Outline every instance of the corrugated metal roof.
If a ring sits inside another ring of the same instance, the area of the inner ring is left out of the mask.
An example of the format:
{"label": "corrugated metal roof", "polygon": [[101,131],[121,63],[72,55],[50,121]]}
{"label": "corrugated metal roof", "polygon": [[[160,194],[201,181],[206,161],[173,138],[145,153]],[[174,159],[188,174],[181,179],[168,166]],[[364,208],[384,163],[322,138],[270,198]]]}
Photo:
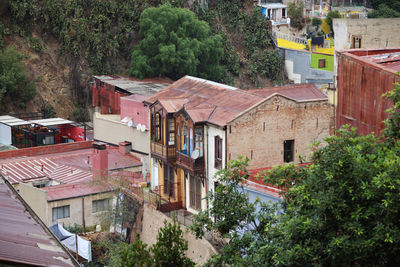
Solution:
{"label": "corrugated metal roof", "polygon": [[390,52],[388,53],[375,54],[373,55],[362,56],[362,58],[372,62],[375,63],[379,64],[383,66],[391,69],[396,71],[400,71],[400,52]]}
{"label": "corrugated metal roof", "polygon": [[287,97],[297,101],[323,100],[327,100],[328,98],[324,93],[317,88],[315,84],[311,83],[304,83],[306,84],[286,85],[288,86],[273,87],[261,89],[252,89],[248,91],[250,92],[263,97],[266,98],[274,94],[279,94]]}
{"label": "corrugated metal roof", "polygon": [[43,226],[35,220],[36,216],[24,206],[13,192],[4,182],[0,177],[0,261],[27,265],[42,266],[74,266],[73,261],[55,238],[50,234],[44,230]]}
{"label": "corrugated metal roof", "polygon": [[11,126],[26,125],[31,123],[23,120],[12,116],[6,115],[2,116],[0,116],[0,123],[6,124],[6,125]]}
{"label": "corrugated metal roof", "polygon": [[249,90],[243,90],[210,81],[189,76],[185,76],[160,92],[146,99],[145,103],[154,104],[157,100],[168,112],[173,113],[183,108],[195,123],[204,122],[208,122],[216,125],[223,126],[236,117],[236,116],[275,93],[281,94],[294,100],[294,101],[327,100],[327,96],[320,91],[314,84],[307,84],[269,88]]}
{"label": "corrugated metal roof", "polygon": [[85,196],[95,194],[109,192],[114,189],[109,185],[99,184],[92,182],[82,182],[80,183],[76,183],[63,185],[59,185],[47,187],[41,189],[47,192],[47,200],[52,201],[65,199]]}
{"label": "corrugated metal roof", "polygon": [[130,93],[148,96],[158,92],[173,82],[169,79],[163,78],[148,78],[140,80],[132,77],[114,76],[103,75],[99,76],[93,76],[100,81],[126,91]]}
{"label": "corrugated metal roof", "polygon": [[66,124],[72,124],[75,122],[61,118],[47,118],[49,119],[34,120],[30,120],[29,123],[34,123],[43,126],[52,126]]}

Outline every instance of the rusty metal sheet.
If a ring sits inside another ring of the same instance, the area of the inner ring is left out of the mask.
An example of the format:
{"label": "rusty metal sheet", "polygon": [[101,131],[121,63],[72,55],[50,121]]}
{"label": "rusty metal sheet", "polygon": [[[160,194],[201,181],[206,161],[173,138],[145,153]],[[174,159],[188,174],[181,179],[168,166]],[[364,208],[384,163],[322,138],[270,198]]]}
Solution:
{"label": "rusty metal sheet", "polygon": [[35,218],[18,199],[11,189],[0,178],[0,212],[1,216],[0,221],[0,260],[12,263],[27,264],[37,266],[74,266],[70,257],[56,240],[47,232],[42,227],[34,218]]}
{"label": "rusty metal sheet", "polygon": [[[343,50],[338,52],[338,74],[337,78],[338,102],[336,114],[336,120],[337,128],[347,123],[357,128],[358,133],[363,134],[368,134],[373,132],[378,135],[382,133],[384,126],[383,122],[389,115],[384,111],[392,105],[382,95],[386,92],[393,89],[393,84],[396,78],[395,70],[399,64],[396,60],[400,55],[400,49],[379,49],[372,52],[369,50]],[[394,53],[394,56],[388,56]],[[394,65],[393,69],[390,65]]]}

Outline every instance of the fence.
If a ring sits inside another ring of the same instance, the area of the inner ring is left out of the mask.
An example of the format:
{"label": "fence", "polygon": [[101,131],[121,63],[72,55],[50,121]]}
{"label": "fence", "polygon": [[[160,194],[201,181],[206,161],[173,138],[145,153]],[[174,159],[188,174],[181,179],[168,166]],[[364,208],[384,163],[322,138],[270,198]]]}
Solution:
{"label": "fence", "polygon": [[272,35],[275,39],[278,38],[293,42],[301,44],[306,45],[308,44],[308,40],[304,38],[294,36],[287,34],[286,34],[279,32],[272,32]]}

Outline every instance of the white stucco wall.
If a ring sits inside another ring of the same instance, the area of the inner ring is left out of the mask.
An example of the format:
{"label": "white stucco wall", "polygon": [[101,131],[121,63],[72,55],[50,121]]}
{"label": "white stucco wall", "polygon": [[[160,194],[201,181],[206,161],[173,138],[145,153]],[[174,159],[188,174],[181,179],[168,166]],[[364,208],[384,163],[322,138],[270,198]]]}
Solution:
{"label": "white stucco wall", "polygon": [[145,132],[138,131],[135,127],[128,127],[126,123],[122,123],[120,120],[120,115],[106,115],[95,112],[93,116],[94,135],[94,139],[97,140],[109,143],[117,146],[119,142],[128,141],[132,143],[132,151],[137,152],[146,153],[147,155],[136,153],[134,155],[140,157],[143,164],[143,168],[148,172],[150,172],[150,159],[149,155],[150,147],[150,136],[149,129],[146,129]]}

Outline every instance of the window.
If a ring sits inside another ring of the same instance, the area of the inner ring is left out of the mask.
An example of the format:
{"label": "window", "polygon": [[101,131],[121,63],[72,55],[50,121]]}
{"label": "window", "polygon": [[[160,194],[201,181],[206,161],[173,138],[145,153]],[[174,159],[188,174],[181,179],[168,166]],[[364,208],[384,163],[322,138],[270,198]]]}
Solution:
{"label": "window", "polygon": [[174,145],[175,143],[175,119],[171,118],[169,119],[168,120],[168,126],[169,136],[168,145]]}
{"label": "window", "polygon": [[318,62],[318,68],[325,68],[326,66],[326,60],[324,59],[319,59]]}
{"label": "window", "polygon": [[92,203],[92,213],[108,210],[109,206],[110,199],[102,199],[100,200],[93,200]]}
{"label": "window", "polygon": [[199,152],[199,157],[202,157],[203,155],[203,129],[199,127],[196,127],[195,130],[195,150],[198,150]]}
{"label": "window", "polygon": [[285,140],[284,143],[284,162],[292,162],[294,159],[294,140]]}
{"label": "window", "polygon": [[170,197],[174,197],[174,167],[164,164],[164,194],[170,196]]}
{"label": "window", "polygon": [[158,113],[156,113],[155,120],[155,141],[160,141],[161,139],[161,115]]}
{"label": "window", "polygon": [[361,48],[361,37],[359,37],[353,36],[352,41],[352,48]]}
{"label": "window", "polygon": [[192,175],[190,175],[190,207],[196,209],[196,210],[200,210],[201,208],[201,181],[199,177],[196,177]]}
{"label": "window", "polygon": [[222,140],[219,136],[215,136],[215,168],[216,168],[220,169],[222,166]]}
{"label": "window", "polygon": [[58,207],[52,209],[52,219],[53,221],[57,221],[59,219],[66,218],[70,217],[70,206],[68,205],[64,206]]}

